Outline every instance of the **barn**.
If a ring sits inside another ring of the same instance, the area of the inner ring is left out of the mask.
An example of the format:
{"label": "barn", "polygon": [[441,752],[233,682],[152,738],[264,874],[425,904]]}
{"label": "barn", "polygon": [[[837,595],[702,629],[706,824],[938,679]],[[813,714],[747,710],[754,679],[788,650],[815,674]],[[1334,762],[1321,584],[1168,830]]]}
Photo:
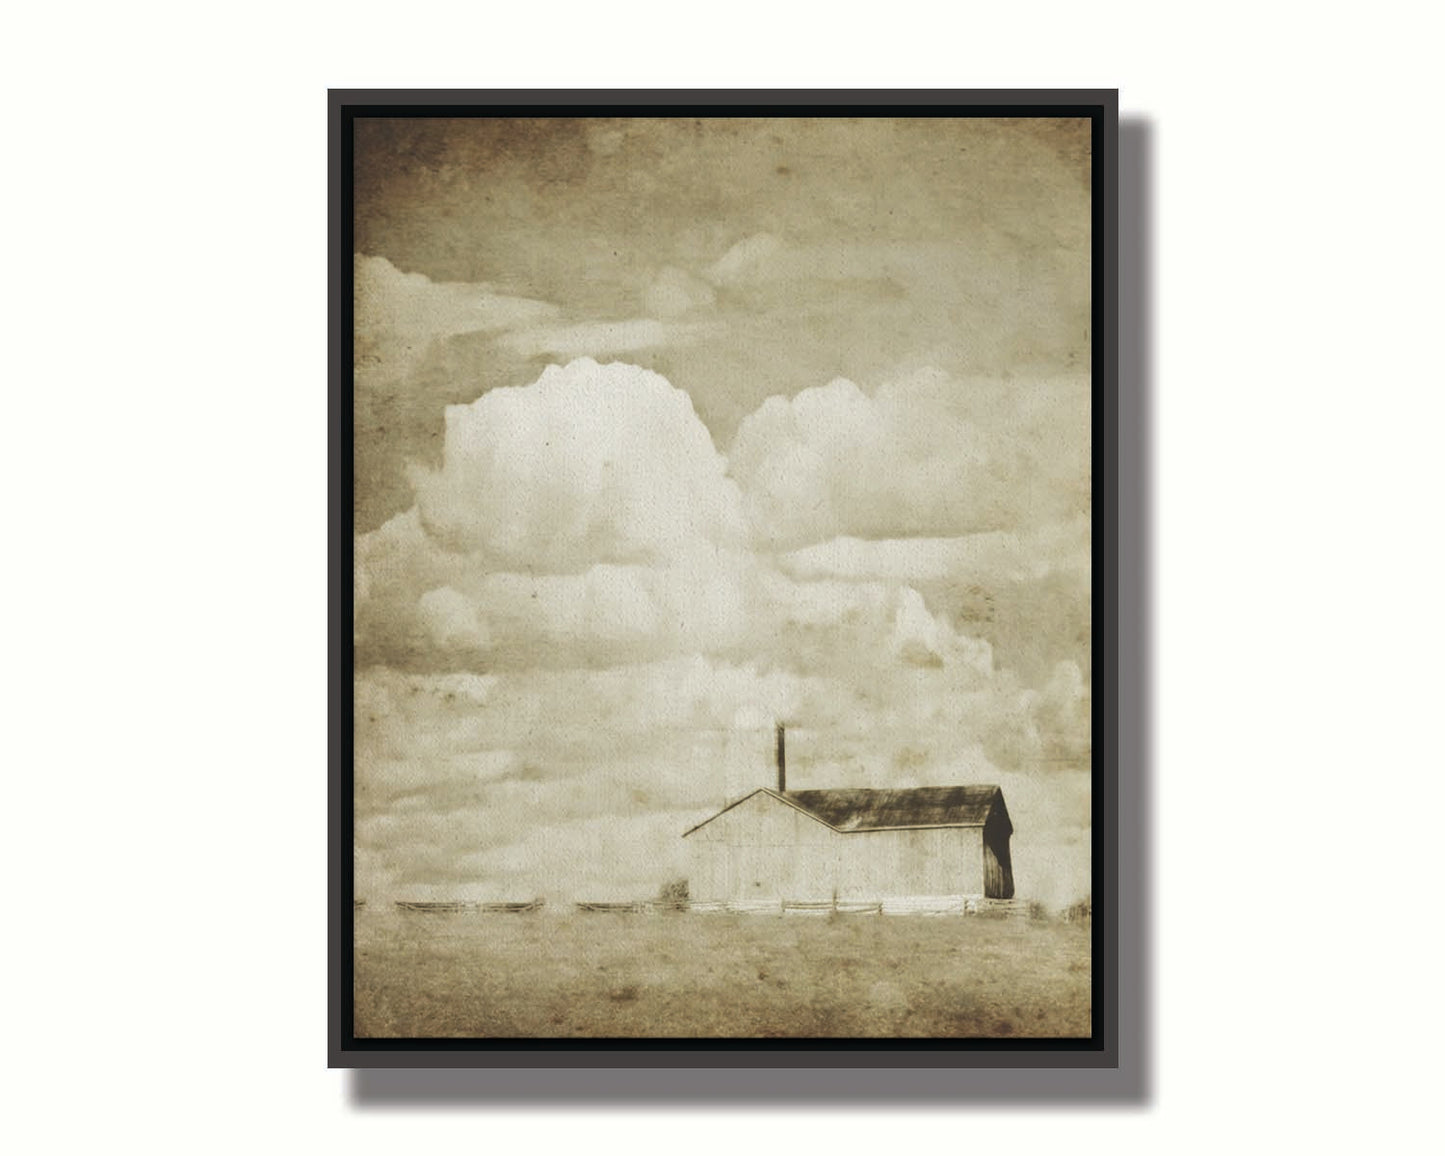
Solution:
{"label": "barn", "polygon": [[922,896],[968,896],[1009,899],[1015,894],[1009,845],[1013,829],[1001,790],[992,784],[900,789],[755,790],[684,833],[693,856],[689,890],[693,901],[747,902],[751,901],[864,902]]}

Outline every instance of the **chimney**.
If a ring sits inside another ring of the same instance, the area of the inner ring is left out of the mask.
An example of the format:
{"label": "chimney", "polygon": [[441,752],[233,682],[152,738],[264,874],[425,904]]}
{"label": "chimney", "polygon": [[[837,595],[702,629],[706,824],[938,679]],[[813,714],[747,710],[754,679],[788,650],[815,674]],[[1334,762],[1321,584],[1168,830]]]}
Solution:
{"label": "chimney", "polygon": [[777,790],[783,793],[786,789],[785,734],[784,724],[778,723],[776,727],[776,757],[777,779]]}

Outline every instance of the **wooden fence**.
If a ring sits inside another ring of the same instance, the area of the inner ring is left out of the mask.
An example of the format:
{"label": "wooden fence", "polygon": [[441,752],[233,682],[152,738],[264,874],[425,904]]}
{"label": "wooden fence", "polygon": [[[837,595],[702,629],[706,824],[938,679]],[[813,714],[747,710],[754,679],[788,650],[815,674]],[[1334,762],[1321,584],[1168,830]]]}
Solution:
{"label": "wooden fence", "polygon": [[[679,901],[670,900],[619,902],[612,901],[576,902],[572,909],[583,914],[618,914],[623,915],[686,912],[701,914],[731,914],[789,916],[877,915],[938,917],[964,915],[1019,919],[1046,919],[1042,906],[1024,899],[1001,900],[975,896],[919,896],[864,900],[795,900]],[[406,912],[429,914],[522,914],[540,912],[547,906],[541,898],[527,901],[505,902],[437,901],[395,901],[395,907]],[[1060,916],[1066,920],[1078,917],[1070,911]]]}
{"label": "wooden fence", "polygon": [[429,901],[395,901],[395,906],[400,910],[417,913],[434,914],[515,913],[528,913],[542,910],[546,904],[540,898],[528,901],[508,902]]}
{"label": "wooden fence", "polygon": [[715,914],[758,914],[792,916],[820,916],[858,914],[910,915],[930,917],[972,915],[1024,919],[1045,917],[1040,905],[1022,899],[1004,900],[973,896],[919,896],[866,900],[808,901],[802,900],[760,900],[691,902],[687,908],[694,913]]}

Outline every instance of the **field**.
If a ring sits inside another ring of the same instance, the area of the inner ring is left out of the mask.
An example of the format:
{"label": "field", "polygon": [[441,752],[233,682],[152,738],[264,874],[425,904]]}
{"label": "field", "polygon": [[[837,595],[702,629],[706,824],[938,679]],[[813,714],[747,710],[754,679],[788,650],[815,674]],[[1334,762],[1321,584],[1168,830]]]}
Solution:
{"label": "field", "polygon": [[848,915],[821,917],[705,914],[414,914],[382,909],[356,913],[356,1035],[363,1037],[789,1037],[822,1038],[901,1037],[995,1038],[1088,1036],[1090,1025],[1090,938],[1088,925],[967,917]]}

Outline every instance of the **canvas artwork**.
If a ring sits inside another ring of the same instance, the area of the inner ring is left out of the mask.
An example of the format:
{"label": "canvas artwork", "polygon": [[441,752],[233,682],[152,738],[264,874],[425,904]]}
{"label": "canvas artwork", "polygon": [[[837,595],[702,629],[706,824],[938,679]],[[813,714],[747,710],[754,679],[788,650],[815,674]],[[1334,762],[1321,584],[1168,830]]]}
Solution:
{"label": "canvas artwork", "polygon": [[567,1040],[1002,1040],[1086,1039],[1094,1029],[1094,844],[1093,681],[1094,127],[1086,115],[835,116],[475,115],[359,115],[350,125],[352,536],[351,1030],[358,1039]]}

